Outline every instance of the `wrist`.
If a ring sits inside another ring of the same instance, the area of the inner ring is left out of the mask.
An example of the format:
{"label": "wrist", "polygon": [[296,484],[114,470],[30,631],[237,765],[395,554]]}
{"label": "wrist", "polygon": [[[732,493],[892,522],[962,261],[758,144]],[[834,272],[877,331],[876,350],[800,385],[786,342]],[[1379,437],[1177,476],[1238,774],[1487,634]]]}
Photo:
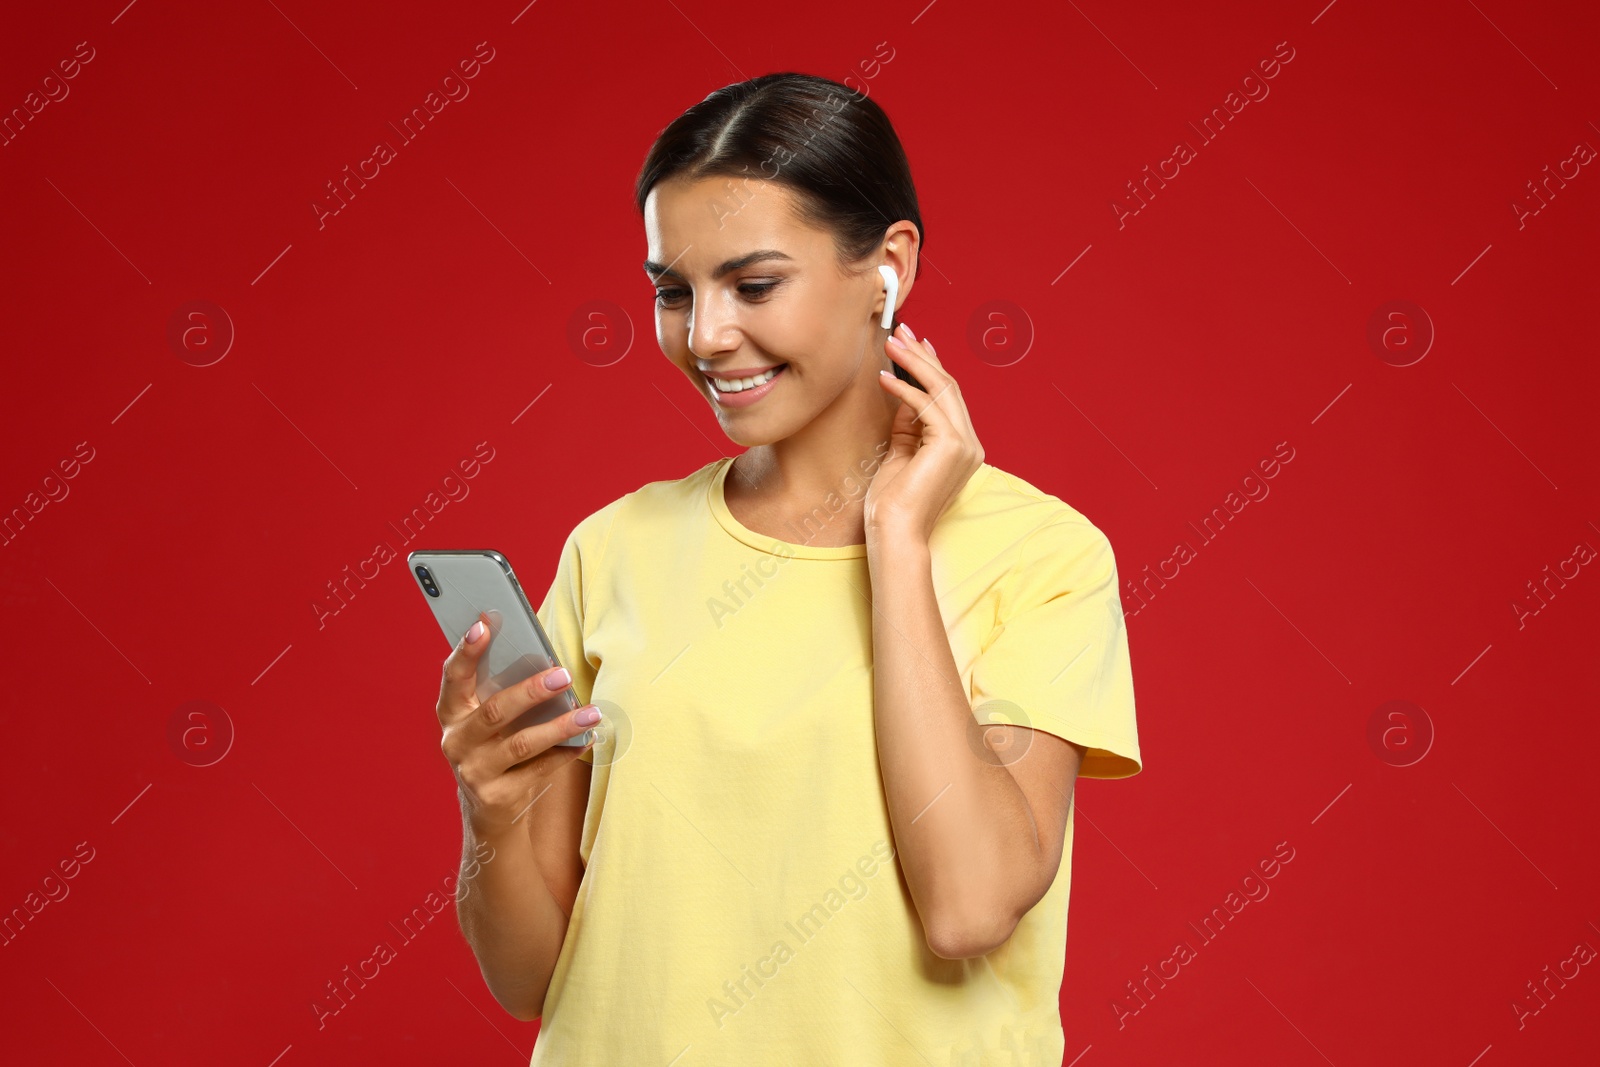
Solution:
{"label": "wrist", "polygon": [[526,824],[517,819],[506,819],[484,808],[474,806],[464,790],[461,796],[463,818],[464,860],[470,857],[475,850],[484,849],[500,850],[512,845],[530,840]]}
{"label": "wrist", "polygon": [[927,539],[906,524],[882,524],[867,527],[865,533],[868,559],[870,565],[895,564],[917,565],[925,563],[931,556]]}

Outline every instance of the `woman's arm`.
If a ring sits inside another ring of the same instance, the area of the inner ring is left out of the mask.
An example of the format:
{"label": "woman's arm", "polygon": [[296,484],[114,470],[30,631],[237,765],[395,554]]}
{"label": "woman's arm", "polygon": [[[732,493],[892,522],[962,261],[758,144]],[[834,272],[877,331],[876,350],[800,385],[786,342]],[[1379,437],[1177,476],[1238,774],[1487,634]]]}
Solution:
{"label": "woman's arm", "polygon": [[592,768],[577,760],[557,773],[547,788],[509,829],[499,833],[474,827],[463,804],[463,862],[456,895],[459,926],[479,963],[485,981],[497,1001],[513,1016],[524,1021],[537,1020],[564,940],[583,870],[578,847]]}
{"label": "woman's arm", "polygon": [[[886,371],[879,374],[882,388],[901,399],[891,427],[890,454],[875,473],[863,507],[872,590],[875,716],[880,765],[902,867],[932,952],[949,959],[981,956],[1006,941],[1022,916],[1049,890],[1059,868],[1068,812],[1084,749],[1063,739],[1024,727],[979,725],[970,706],[945,631],[933,585],[930,540],[941,514],[982,466],[983,454],[957,381],[943,367],[932,345],[901,324],[884,349],[896,366],[904,366],[927,391],[919,391]],[[990,744],[995,741],[1026,742],[1025,758],[1003,760]]]}
{"label": "woman's arm", "polygon": [[[1050,734],[1012,726],[979,727],[962,686],[935,596],[928,545],[913,535],[885,533],[867,540],[872,587],[875,714],[880,764],[900,860],[932,952],[948,960],[983,955],[1007,940],[1020,918],[1048,891],[1061,862],[1066,819],[1083,748]],[[1008,763],[982,747],[999,730],[1014,746],[1029,745],[1025,757]]]}

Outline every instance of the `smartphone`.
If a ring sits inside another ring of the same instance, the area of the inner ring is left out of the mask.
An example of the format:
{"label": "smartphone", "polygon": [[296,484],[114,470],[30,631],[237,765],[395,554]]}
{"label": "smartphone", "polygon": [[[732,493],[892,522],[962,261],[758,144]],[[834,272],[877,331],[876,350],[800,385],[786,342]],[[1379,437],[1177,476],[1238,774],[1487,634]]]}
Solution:
{"label": "smartphone", "polygon": [[[486,550],[419,550],[408,554],[408,566],[452,648],[482,613],[486,617],[491,643],[479,660],[476,683],[479,702],[559,663],[548,637],[506,558],[500,552]],[[532,725],[549,721],[581,706],[570,686],[531,708],[501,730],[505,736]],[[583,747],[591,742],[596,732],[593,728],[556,743],[564,747]]]}

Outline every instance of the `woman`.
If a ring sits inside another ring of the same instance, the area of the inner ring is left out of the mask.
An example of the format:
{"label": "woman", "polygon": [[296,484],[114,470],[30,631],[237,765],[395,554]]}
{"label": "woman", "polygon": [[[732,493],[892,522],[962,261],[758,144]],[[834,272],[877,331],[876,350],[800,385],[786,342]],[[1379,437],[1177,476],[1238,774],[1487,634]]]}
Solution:
{"label": "woman", "polygon": [[[447,660],[438,709],[464,807],[464,859],[458,913],[492,993],[515,1017],[542,1020],[533,1065],[746,1064],[1060,1064],[1064,1045],[1060,1013],[1075,778],[1126,778],[1141,768],[1113,552],[1103,534],[1068,504],[985,462],[958,387],[929,341],[880,325],[912,292],[923,231],[908,164],[890,123],[877,104],[821,77],[769,74],[713,93],[663,130],[637,179],[660,346],[743,451],[675,480],[651,482],[585,517],[570,533],[540,616],[564,666],[478,704],[471,683],[486,642],[477,625]],[[498,727],[569,683],[585,709],[506,737]],[[588,748],[551,747],[597,721],[598,739]]]}

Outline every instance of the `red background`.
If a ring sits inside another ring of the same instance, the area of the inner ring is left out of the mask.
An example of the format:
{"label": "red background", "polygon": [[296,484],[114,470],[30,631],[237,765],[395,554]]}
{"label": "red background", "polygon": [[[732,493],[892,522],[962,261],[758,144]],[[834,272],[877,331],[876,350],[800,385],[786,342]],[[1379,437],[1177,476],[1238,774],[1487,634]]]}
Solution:
{"label": "red background", "polygon": [[[10,649],[0,909],[19,908],[84,841],[94,856],[0,951],[5,1055],[14,1062],[315,1064],[525,1061],[537,1030],[498,1009],[448,911],[406,944],[392,930],[459,862],[459,816],[433,710],[445,645],[403,567],[409,547],[495,546],[541,591],[571,525],[617,495],[739,450],[655,346],[632,179],[655,132],[716,86],[776,69],[856,78],[895,120],[920,185],[928,255],[904,316],[959,378],[990,461],[1067,500],[1108,532],[1128,580],[1190,540],[1199,553],[1144,603],[1126,597],[1145,770],[1133,780],[1082,785],[1063,1011],[1068,1063],[1544,1064],[1593,1054],[1600,978],[1589,965],[1540,1004],[1526,986],[1600,936],[1594,833],[1596,567],[1533,601],[1526,585],[1599,540],[1594,364],[1600,176],[1591,163],[1518,224],[1530,183],[1600,137],[1593,5],[1513,3],[1118,5],[632,3],[247,5],[113,1],[10,13],[0,49],[0,107],[9,114],[84,40],[95,56],[1,151],[7,399],[0,509],[71,490],[7,533],[0,564]],[[483,40],[495,51],[469,88],[321,227],[311,204]],[[1295,456],[1209,545],[1190,530],[1283,441]],[[1213,943],[1191,930],[1284,841],[1294,856]],[[1294,58],[1205,146],[1191,128],[1286,40]],[[383,939],[399,956],[319,1031],[312,1001]],[[486,440],[494,455],[409,546],[392,530]],[[1111,204],[1182,138],[1199,154],[1121,226]],[[402,555],[339,605],[326,590],[383,539]],[[1141,1006],[1127,987],[1184,939],[1198,956]],[[221,308],[236,337],[217,362],[227,329],[214,309],[175,343],[168,327],[195,300]],[[568,339],[590,301],[616,305],[588,349]],[[988,301],[1016,305],[1005,332],[970,345]],[[1375,348],[1368,322],[1396,299],[1415,309]],[[1390,700],[1413,708],[1375,743],[1370,722]],[[52,482],[83,441],[93,458]]]}

